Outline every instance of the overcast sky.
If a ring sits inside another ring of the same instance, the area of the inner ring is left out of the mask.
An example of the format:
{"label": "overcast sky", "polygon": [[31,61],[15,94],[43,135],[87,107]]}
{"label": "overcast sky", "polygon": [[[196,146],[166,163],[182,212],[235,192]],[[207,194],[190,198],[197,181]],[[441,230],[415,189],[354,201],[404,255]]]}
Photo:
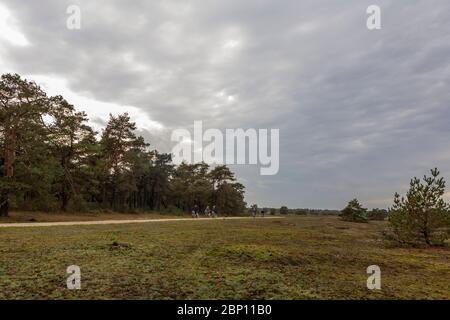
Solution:
{"label": "overcast sky", "polygon": [[[150,143],[161,151],[171,151],[170,134],[174,128],[190,128],[195,120],[202,120],[207,128],[280,128],[280,170],[276,176],[261,176],[256,166],[232,167],[247,188],[246,202],[278,207],[342,208],[351,198],[358,197],[366,207],[386,207],[391,204],[394,192],[405,192],[411,177],[424,175],[431,167],[438,167],[446,178],[450,181],[450,1],[446,0],[370,0],[289,0],[131,1],[93,0],[0,0],[0,73],[14,72],[38,83],[51,95],[61,94],[78,108],[87,111],[94,126],[103,126],[110,112],[116,114],[128,111]],[[371,3],[381,6],[382,30],[369,31],[366,26],[366,9]],[[81,7],[81,30],[66,29],[66,9],[71,3]]]}

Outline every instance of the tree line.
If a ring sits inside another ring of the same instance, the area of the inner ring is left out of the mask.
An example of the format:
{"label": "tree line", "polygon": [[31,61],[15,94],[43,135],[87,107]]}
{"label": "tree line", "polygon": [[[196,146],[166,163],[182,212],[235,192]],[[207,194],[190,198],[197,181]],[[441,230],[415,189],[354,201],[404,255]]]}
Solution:
{"label": "tree line", "polygon": [[211,167],[205,163],[173,165],[170,154],[154,151],[144,139],[136,134],[137,129],[127,113],[115,116],[111,115],[107,124],[100,134],[89,126],[86,113],[78,111],[61,96],[49,97],[35,82],[26,80],[16,74],[1,75],[0,86],[0,216],[6,216],[10,210],[77,211],[100,209],[119,211],[177,210],[188,211],[196,204],[201,208],[213,204],[223,214],[237,214],[245,209],[244,195],[245,187],[237,182],[233,172],[226,166]]}
{"label": "tree line", "polygon": [[253,204],[249,209],[250,211],[255,210],[263,211],[271,215],[278,215],[276,214],[285,215],[339,215],[341,211],[337,210],[321,209],[297,208],[289,208],[286,206],[282,206],[279,208],[271,208],[267,207],[259,208],[257,204]]}

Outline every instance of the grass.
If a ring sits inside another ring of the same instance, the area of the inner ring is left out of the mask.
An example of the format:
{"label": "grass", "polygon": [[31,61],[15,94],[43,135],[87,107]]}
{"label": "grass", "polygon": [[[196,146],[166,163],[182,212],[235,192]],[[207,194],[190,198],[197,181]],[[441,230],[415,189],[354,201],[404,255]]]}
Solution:
{"label": "grass", "polygon": [[[385,222],[371,222],[367,224],[358,224],[340,221],[335,217],[292,217],[283,219],[270,219],[181,221],[139,224],[19,228],[0,229],[0,299],[450,299],[450,252],[449,248],[411,249],[386,247],[380,238]],[[374,264],[380,266],[382,274],[382,290],[369,291],[366,286],[366,267]],[[74,291],[66,289],[66,268],[71,265],[80,265],[82,274],[82,289]]]}

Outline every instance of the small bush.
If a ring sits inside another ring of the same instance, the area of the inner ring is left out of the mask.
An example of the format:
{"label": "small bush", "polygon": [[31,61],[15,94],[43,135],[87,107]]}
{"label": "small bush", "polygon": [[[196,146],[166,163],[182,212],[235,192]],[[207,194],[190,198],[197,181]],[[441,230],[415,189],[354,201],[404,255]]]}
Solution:
{"label": "small bush", "polygon": [[353,199],[353,200],[349,202],[347,206],[341,211],[340,216],[344,221],[356,222],[363,223],[367,222],[366,213],[367,209],[362,207],[360,203],[359,203],[357,199]]}

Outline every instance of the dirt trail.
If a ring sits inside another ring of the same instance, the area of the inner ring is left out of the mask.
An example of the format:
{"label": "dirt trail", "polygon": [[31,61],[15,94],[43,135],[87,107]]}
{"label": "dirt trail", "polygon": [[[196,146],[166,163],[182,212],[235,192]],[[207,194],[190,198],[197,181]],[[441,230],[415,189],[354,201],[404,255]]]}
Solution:
{"label": "dirt trail", "polygon": [[257,219],[280,219],[284,217],[265,217],[263,218],[259,217],[255,218],[251,217],[226,217],[218,218],[200,218],[196,219],[192,218],[177,218],[163,219],[121,220],[113,220],[91,221],[84,221],[62,222],[43,222],[21,223],[6,223],[0,224],[0,228],[6,228],[29,227],[42,227],[63,226],[86,225],[95,225],[118,224],[145,223],[153,222],[188,221],[193,221],[197,222],[204,221],[232,220]]}

